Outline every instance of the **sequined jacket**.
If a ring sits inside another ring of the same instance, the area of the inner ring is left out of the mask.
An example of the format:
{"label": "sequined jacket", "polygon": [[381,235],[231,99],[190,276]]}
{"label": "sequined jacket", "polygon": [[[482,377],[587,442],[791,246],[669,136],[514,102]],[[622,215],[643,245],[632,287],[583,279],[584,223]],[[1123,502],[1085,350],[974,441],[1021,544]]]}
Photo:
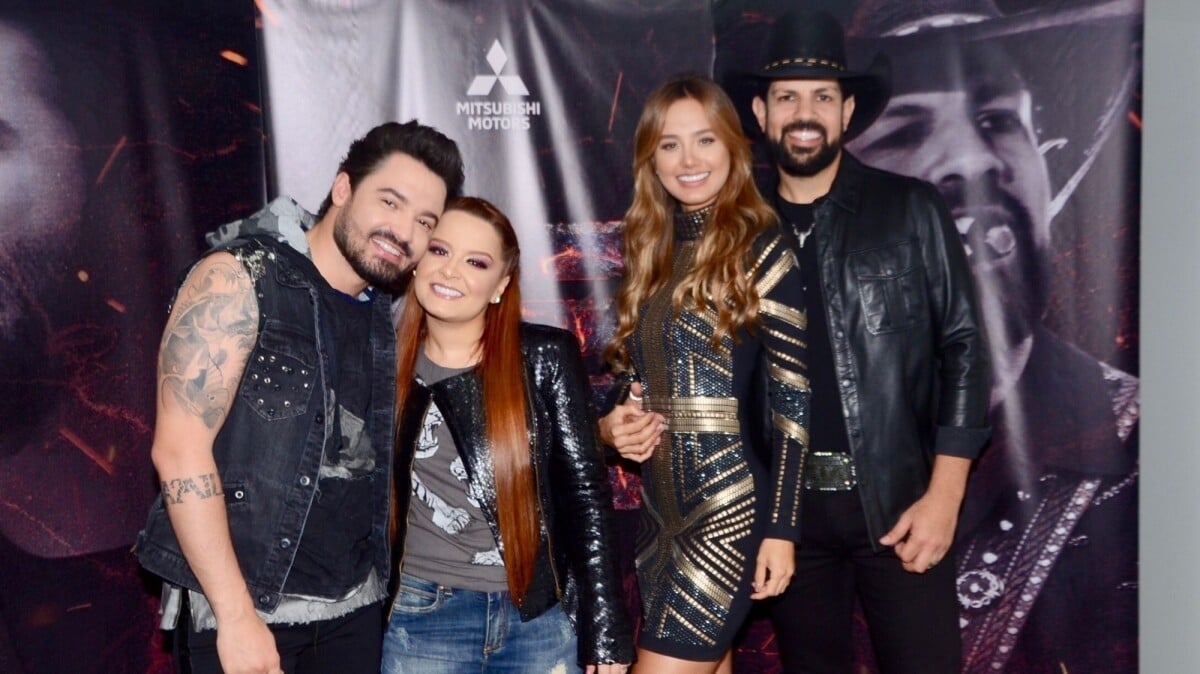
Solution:
{"label": "sequined jacket", "polygon": [[843,151],[832,189],[815,210],[815,224],[809,246],[815,241],[838,387],[870,538],[876,542],[927,489],[935,453],[975,459],[990,435],[987,419],[990,390],[990,365],[971,272],[952,219],[934,185],[869,167]]}
{"label": "sequined jacket", "polygon": [[[633,658],[631,625],[622,602],[609,483],[588,388],[588,380],[575,336],[563,330],[543,325],[522,324],[521,336],[529,414],[529,425],[542,534],[533,580],[522,603],[518,607],[522,620],[531,620],[560,602],[578,629],[580,664],[630,663]],[[482,384],[474,370],[426,386],[417,380],[398,419],[394,481],[399,521],[405,522],[412,491],[411,467],[422,420],[432,401],[436,403],[463,459],[470,481],[482,488],[480,507],[499,543],[494,482],[491,478],[483,413]],[[394,548],[395,568],[403,559],[403,530]]]}

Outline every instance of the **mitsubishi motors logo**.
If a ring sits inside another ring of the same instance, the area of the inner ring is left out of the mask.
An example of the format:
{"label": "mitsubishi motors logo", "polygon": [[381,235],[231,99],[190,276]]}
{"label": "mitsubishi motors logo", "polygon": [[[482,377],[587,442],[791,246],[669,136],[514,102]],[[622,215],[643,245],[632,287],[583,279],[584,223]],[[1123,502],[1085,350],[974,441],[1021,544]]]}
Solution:
{"label": "mitsubishi motors logo", "polygon": [[521,78],[517,75],[500,75],[509,58],[499,42],[495,40],[487,54],[487,61],[493,71],[494,75],[476,75],[467,92],[468,96],[485,96],[491,93],[498,80],[505,91],[508,95],[528,96],[529,92]]}
{"label": "mitsubishi motors logo", "polygon": [[510,59],[498,40],[494,40],[486,55],[487,62],[493,73],[476,75],[467,89],[466,95],[477,99],[456,102],[456,115],[467,118],[467,129],[483,131],[500,130],[527,130],[531,128],[531,117],[540,116],[541,108],[540,101],[534,100],[509,101],[505,100],[478,100],[479,97],[489,97],[495,93],[497,81],[506,96],[529,97],[530,93],[521,77],[509,70],[509,74],[502,74]]}

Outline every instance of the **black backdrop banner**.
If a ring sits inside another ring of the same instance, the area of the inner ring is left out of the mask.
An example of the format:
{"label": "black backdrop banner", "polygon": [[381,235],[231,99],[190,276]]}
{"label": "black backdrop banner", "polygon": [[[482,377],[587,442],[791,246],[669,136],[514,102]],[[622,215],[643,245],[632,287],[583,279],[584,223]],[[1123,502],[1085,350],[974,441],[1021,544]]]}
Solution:
{"label": "black backdrop banner", "polygon": [[172,671],[155,623],[156,589],[141,576],[129,549],[158,488],[149,454],[153,424],[156,351],[173,285],[200,248],[202,232],[258,207],[265,197],[261,111],[254,8],[248,3],[163,3],[154,1],[0,0],[0,378],[4,392],[0,397],[0,671],[17,674]]}
{"label": "black backdrop banner", "polygon": [[[959,531],[959,582],[966,671],[1132,671],[1136,668],[1137,266],[1141,4],[1127,1],[864,0],[815,3],[837,14],[849,30],[852,61],[864,66],[880,50],[894,63],[895,97],[886,114],[849,149],[869,163],[929,180],[941,188],[953,210],[980,287],[995,366],[994,439],[972,478]],[[598,354],[612,329],[612,295],[620,276],[620,216],[629,202],[632,129],[648,89],[681,70],[712,73],[740,103],[749,136],[756,135],[741,74],[756,67],[768,27],[794,0],[634,2],[425,2],[404,3],[270,3],[263,12],[269,110],[275,144],[274,187],[312,206],[326,193],[336,157],[351,139],[382,119],[419,117],[460,141],[468,164],[467,190],[497,202],[519,226],[526,258],[541,261],[538,271],[523,278],[528,318],[573,328],[591,360],[599,396],[607,384]],[[760,619],[738,649],[738,671],[777,671],[771,629]],[[617,466],[613,474],[626,528],[635,528],[639,490],[634,467]],[[874,668],[865,632],[861,628],[861,665]]]}
{"label": "black backdrop banner", "polygon": [[[894,96],[886,114],[850,147],[863,161],[937,183],[952,208],[979,285],[996,371],[992,443],[973,474],[959,528],[959,591],[966,672],[1132,672],[1136,667],[1136,428],[1139,413],[1136,381],[1141,2],[1126,0],[864,0],[808,2],[834,12],[848,28],[852,65],[864,66],[880,51],[893,62]],[[680,70],[712,73],[740,103],[749,137],[757,134],[742,73],[755,69],[768,28],[795,0],[492,2],[422,2],[333,5],[315,1],[264,5],[264,38],[277,189],[313,207],[328,189],[336,156],[350,140],[381,120],[419,118],[459,140],[468,164],[467,190],[497,202],[520,228],[523,248],[541,267],[522,279],[529,318],[574,328],[592,362],[599,396],[607,384],[598,353],[612,330],[612,294],[620,276],[620,216],[629,202],[632,129],[648,89]],[[778,671],[770,627],[758,619],[738,649],[739,672]],[[626,529],[636,527],[637,470],[623,465],[612,472]],[[865,629],[858,627],[860,665],[874,670]]]}
{"label": "black backdrop banner", "polygon": [[[154,629],[155,583],[139,576],[127,551],[156,488],[148,454],[153,418],[154,353],[174,278],[199,251],[200,232],[256,209],[267,197],[285,193],[315,211],[349,142],[382,120],[418,118],[458,140],[467,162],[467,191],[497,202],[518,226],[528,265],[523,280],[527,319],[570,327],[582,341],[600,398],[610,382],[598,356],[613,327],[612,298],[622,272],[620,219],[630,200],[632,131],[646,93],[670,75],[685,71],[713,74],[740,103],[748,136],[758,139],[741,73],[756,66],[767,29],[796,0],[563,0],[553,3],[486,0],[311,0],[186,3],[47,1],[35,11],[0,2],[0,357],[9,394],[0,404],[0,615],[0,671],[139,672],[169,671],[170,659]],[[864,65],[879,51],[890,56],[896,86],[889,110],[848,149],[867,162],[936,183],[951,206],[978,281],[996,368],[992,442],[971,477],[957,544],[965,672],[1134,672],[1137,667],[1137,294],[1142,5],[1136,0],[823,0],[849,29],[852,65]],[[758,618],[737,647],[738,672],[780,672],[770,626]],[[612,466],[628,566],[640,500],[636,466]],[[860,666],[874,672],[868,634],[858,624]],[[636,584],[627,572],[628,602],[637,606]]]}

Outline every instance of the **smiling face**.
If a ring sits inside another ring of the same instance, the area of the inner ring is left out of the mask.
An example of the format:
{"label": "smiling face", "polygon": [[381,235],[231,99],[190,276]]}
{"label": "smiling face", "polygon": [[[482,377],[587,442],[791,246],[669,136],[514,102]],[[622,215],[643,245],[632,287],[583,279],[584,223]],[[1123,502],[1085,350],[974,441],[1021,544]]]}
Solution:
{"label": "smiling face", "polygon": [[1044,252],[1049,244],[1049,178],[1033,132],[1031,95],[1007,65],[990,52],[973,59],[969,53],[960,61],[967,70],[966,76],[930,82],[929,89],[904,91],[894,96],[879,119],[850,145],[852,150],[867,164],[929,181],[939,188],[950,208],[981,291],[981,301],[993,346],[1012,345],[1026,337],[1040,316],[1043,300]]}
{"label": "smiling face", "polygon": [[399,280],[425,253],[430,233],[437,224],[445,204],[447,187],[442,179],[417,159],[402,153],[394,153],[382,162],[377,169],[364,177],[352,191],[346,173],[338,175],[331,193],[334,204],[339,207],[334,224],[333,236],[340,252],[361,279],[370,285],[389,286]]}
{"label": "smiling face", "polygon": [[428,251],[416,268],[413,291],[418,302],[425,312],[427,321],[437,321],[448,324],[468,325],[482,332],[485,311],[492,300],[502,295],[510,280],[501,237],[493,226],[485,220],[461,210],[449,210],[443,216],[429,242]]}
{"label": "smiling face", "polygon": [[655,172],[667,192],[678,201],[685,211],[696,210],[713,204],[729,176],[731,161],[730,151],[715,133],[701,103],[691,98],[683,98],[671,104],[664,116],[664,123],[653,158]]}
{"label": "smiling face", "polygon": [[772,81],[764,98],[756,97],[752,104],[754,114],[768,142],[772,157],[780,170],[793,177],[813,177],[831,166],[840,154],[843,135],[854,111],[854,97],[845,98],[839,81],[831,79],[782,79]]}

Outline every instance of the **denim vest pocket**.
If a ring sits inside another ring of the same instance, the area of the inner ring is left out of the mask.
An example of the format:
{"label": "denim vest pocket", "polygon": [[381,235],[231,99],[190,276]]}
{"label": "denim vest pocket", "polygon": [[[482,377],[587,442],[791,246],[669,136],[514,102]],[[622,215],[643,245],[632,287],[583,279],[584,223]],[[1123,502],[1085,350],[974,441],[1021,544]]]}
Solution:
{"label": "denim vest pocket", "polygon": [[847,262],[857,281],[860,299],[867,327],[872,334],[879,335],[910,329],[918,324],[925,312],[924,275],[915,244],[909,241],[852,253],[847,257]]}
{"label": "denim vest pocket", "polygon": [[222,484],[222,489],[225,496],[226,507],[228,511],[233,512],[249,508],[250,504],[249,494],[244,482],[240,481],[229,481]]}
{"label": "denim vest pocket", "polygon": [[313,335],[271,319],[266,319],[254,350],[246,367],[238,395],[261,417],[268,420],[287,419],[304,414],[317,380],[316,347]]}

